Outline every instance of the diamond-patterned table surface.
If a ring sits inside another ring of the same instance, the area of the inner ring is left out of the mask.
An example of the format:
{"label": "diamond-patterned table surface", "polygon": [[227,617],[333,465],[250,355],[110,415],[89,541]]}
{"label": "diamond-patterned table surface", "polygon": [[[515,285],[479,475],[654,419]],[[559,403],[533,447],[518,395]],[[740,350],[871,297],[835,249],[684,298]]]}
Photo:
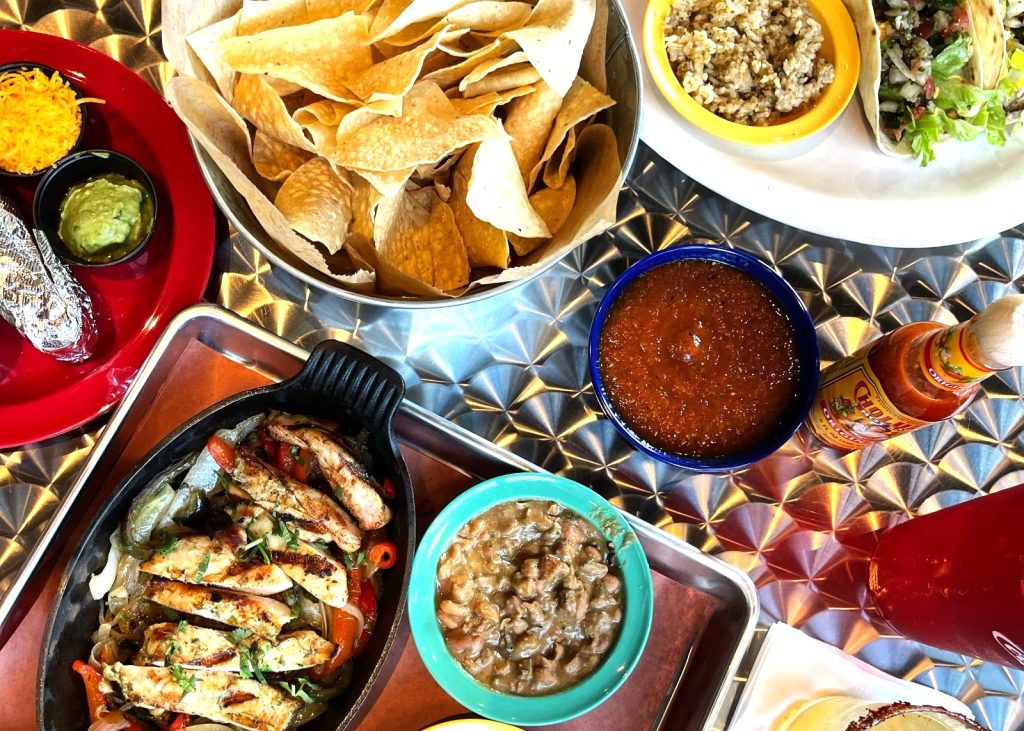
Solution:
{"label": "diamond-patterned table surface", "polygon": [[[833,361],[881,332],[914,320],[963,320],[995,298],[1020,291],[1024,278],[1024,228],[958,247],[924,250],[874,248],[810,235],[751,213],[690,180],[641,145],[613,230],[580,248],[544,276],[500,296],[459,307],[430,311],[394,310],[350,303],[311,289],[284,272],[272,270],[266,259],[234,232],[218,249],[219,302],[307,348],[327,337],[348,340],[391,363],[406,377],[410,399],[546,468],[591,485],[619,505],[746,570],[758,585],[764,622],[784,620],[889,672],[939,688],[968,702],[981,721],[998,730],[1024,729],[1024,673],[899,639],[868,615],[859,574],[872,531],[910,515],[935,510],[989,491],[1024,482],[1024,411],[1021,368],[989,379],[976,403],[955,419],[835,461],[791,442],[780,454],[744,472],[718,476],[691,473],[656,462],[632,450],[601,415],[585,365],[588,329],[604,287],[644,253],[697,237],[752,251],[777,268],[803,296],[818,326],[824,362]],[[26,549],[41,531],[92,444],[102,420],[85,429],[16,451],[0,452],[0,592],[5,590]],[[133,0],[54,3],[29,0],[0,0],[0,27],[25,27],[75,38],[120,59],[158,87],[172,72],[159,53],[159,3]]]}

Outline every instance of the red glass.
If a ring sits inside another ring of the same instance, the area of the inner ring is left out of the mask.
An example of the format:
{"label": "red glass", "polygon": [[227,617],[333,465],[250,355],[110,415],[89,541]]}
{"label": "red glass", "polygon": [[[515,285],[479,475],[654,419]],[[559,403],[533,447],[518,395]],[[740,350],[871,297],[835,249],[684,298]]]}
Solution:
{"label": "red glass", "polygon": [[870,563],[870,587],[878,609],[896,630],[908,637],[924,643],[1009,666],[1024,667],[1024,531],[1020,530],[1024,511],[1024,484],[902,523],[882,536]]}

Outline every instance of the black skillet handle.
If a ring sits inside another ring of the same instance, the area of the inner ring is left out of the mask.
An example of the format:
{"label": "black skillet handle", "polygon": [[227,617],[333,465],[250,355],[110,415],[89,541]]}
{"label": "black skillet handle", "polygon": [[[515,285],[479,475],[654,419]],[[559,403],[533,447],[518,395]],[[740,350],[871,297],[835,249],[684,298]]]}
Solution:
{"label": "black skillet handle", "polygon": [[383,362],[350,345],[334,340],[327,340],[316,346],[302,369],[293,379],[290,385],[330,399],[341,404],[371,430],[390,432],[392,419],[404,397],[405,384],[398,372]]}

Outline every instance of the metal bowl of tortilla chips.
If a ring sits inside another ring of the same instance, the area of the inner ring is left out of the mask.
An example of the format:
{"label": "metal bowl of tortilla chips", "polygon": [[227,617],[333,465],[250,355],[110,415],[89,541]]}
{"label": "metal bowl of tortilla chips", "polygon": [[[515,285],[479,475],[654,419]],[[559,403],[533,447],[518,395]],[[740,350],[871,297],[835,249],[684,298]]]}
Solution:
{"label": "metal bowl of tortilla chips", "polygon": [[163,49],[179,73],[165,88],[166,97],[190,130],[204,175],[218,204],[235,227],[269,259],[309,284],[351,300],[394,307],[423,308],[457,304],[491,296],[534,278],[615,222],[617,194],[637,148],[641,91],[640,62],[617,0],[225,0],[197,5],[186,0],[167,0],[163,5]]}

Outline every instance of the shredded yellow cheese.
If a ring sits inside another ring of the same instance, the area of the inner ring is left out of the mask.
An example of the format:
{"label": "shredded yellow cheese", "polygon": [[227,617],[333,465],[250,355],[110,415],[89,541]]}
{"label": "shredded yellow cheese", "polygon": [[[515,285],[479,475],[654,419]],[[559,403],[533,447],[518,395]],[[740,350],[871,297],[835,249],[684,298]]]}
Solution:
{"label": "shredded yellow cheese", "polygon": [[81,103],[102,100],[77,98],[74,91],[56,71],[50,77],[37,68],[0,73],[0,169],[21,174],[36,172],[52,165],[67,154],[76,143],[82,124]]}

